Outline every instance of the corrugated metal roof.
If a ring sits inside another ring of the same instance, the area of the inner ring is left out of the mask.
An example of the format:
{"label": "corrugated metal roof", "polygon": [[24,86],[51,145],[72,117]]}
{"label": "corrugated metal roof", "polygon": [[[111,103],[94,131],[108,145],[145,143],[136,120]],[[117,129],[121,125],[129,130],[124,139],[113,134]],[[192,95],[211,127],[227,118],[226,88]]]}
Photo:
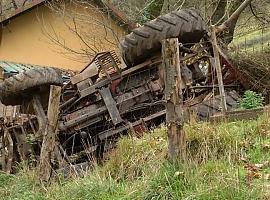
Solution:
{"label": "corrugated metal roof", "polygon": [[[49,66],[42,66],[38,65],[26,64],[19,63],[8,61],[0,61],[0,68],[2,68],[4,72],[4,77],[6,77],[6,78],[11,76],[36,67],[47,67]],[[64,81],[68,80],[70,79],[70,75],[69,72],[62,69],[57,68],[55,69],[61,70],[62,72],[62,76]],[[55,68],[55,67],[49,67],[51,68]]]}
{"label": "corrugated metal roof", "polygon": [[33,65],[29,65],[18,63],[12,62],[0,61],[0,67],[4,69],[4,73],[14,73],[16,74],[26,70],[30,69],[35,66]]}
{"label": "corrugated metal roof", "polygon": [[2,22],[25,11],[45,1],[46,0],[0,0],[0,22]]}
{"label": "corrugated metal roof", "polygon": [[[19,14],[33,7],[46,1],[47,0],[0,0],[0,22],[2,22]],[[129,20],[126,15],[115,6],[111,3],[109,1],[97,0],[92,1],[89,2],[97,4],[100,8],[101,7],[103,12],[107,13],[109,10],[109,14],[111,14],[115,20],[119,22],[121,26],[123,26],[129,30],[131,30],[137,27],[137,25]]]}

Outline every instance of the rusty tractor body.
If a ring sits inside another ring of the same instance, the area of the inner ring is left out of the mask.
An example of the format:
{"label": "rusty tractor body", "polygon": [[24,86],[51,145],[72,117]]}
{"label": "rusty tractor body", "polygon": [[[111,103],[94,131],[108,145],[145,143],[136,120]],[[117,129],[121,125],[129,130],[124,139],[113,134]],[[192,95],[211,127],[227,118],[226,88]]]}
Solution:
{"label": "rusty tractor body", "polygon": [[[125,51],[126,59],[128,59],[127,65],[112,52],[99,53],[87,67],[78,74],[74,76],[67,82],[63,84],[62,89],[60,107],[58,119],[57,140],[55,147],[54,168],[60,168],[70,164],[82,163],[89,160],[102,158],[103,153],[115,147],[120,135],[129,133],[134,136],[140,137],[143,133],[149,131],[153,127],[160,125],[164,121],[166,114],[164,92],[164,72],[159,48],[151,36],[152,47],[151,55],[155,46],[156,50],[151,56],[147,51],[147,59],[136,53],[131,43],[132,54],[137,54],[133,57],[127,57],[127,51]],[[31,87],[21,88],[20,91],[5,85],[6,91],[3,101],[8,105],[11,101],[16,105],[21,104],[21,112],[20,117],[12,121],[3,121],[1,127],[2,151],[2,169],[4,170],[23,160],[27,160],[34,165],[38,162],[42,143],[42,131],[46,125],[46,103],[48,95],[44,95],[42,102],[35,96],[48,93],[48,88],[44,87],[44,83],[39,81],[34,84],[30,83]],[[212,114],[220,111],[221,98],[216,92],[218,88],[211,42],[206,36],[202,41],[192,45],[183,43],[180,47],[180,64],[182,68],[182,76],[185,86],[183,90],[185,111],[192,112],[201,120],[207,120]],[[228,111],[237,107],[238,94],[234,91],[236,85],[241,85],[241,76],[235,67],[230,64],[224,53],[220,52],[222,63],[223,80],[227,91],[226,96]],[[202,38],[205,28],[200,19],[191,10],[171,14],[148,24],[152,32],[161,31],[160,26],[166,25],[178,28],[178,24],[173,22],[179,18],[185,23],[190,23],[183,19],[187,15],[196,20],[194,24],[198,24],[203,31],[199,32]],[[49,84],[60,84],[55,76],[49,76],[44,70],[37,73],[50,78]],[[26,83],[31,73],[26,71],[24,75],[15,75],[14,81],[22,80]],[[186,24],[179,25],[194,34],[198,34],[198,25],[194,26],[194,30]],[[129,34],[127,41],[135,44],[136,40],[143,41]],[[147,34],[141,34],[138,30],[133,32],[144,36],[145,43]],[[135,61],[131,58],[138,58],[140,62]],[[129,43],[123,43],[126,49]],[[181,33],[189,41],[185,34]],[[14,89],[13,93],[9,92]]]}

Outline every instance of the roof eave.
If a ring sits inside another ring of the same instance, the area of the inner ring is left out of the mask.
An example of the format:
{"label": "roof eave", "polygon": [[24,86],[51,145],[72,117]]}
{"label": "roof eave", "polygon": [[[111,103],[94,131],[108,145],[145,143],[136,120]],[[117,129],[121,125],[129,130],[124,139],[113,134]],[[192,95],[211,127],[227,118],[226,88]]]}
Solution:
{"label": "roof eave", "polygon": [[137,28],[137,25],[133,22],[128,19],[125,13],[118,9],[118,8],[108,1],[99,0],[95,0],[95,2],[98,6],[107,10],[108,10],[109,14],[122,26],[129,32],[131,31],[135,28]]}
{"label": "roof eave", "polygon": [[14,17],[15,17],[20,14],[31,9],[40,4],[44,3],[47,0],[33,0],[31,4],[30,5],[28,4],[25,6],[19,7],[15,10],[8,13],[4,15],[0,16],[0,23],[3,23],[8,20]]}

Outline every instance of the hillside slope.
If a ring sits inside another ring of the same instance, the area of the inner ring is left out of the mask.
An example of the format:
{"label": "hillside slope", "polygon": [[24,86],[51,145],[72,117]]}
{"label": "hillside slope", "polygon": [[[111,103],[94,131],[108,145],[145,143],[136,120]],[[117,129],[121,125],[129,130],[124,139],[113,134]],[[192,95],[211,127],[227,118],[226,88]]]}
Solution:
{"label": "hillside slope", "polygon": [[120,140],[118,147],[112,154],[107,162],[102,166],[95,169],[87,174],[82,178],[73,178],[65,182],[60,175],[52,184],[45,186],[39,184],[36,180],[35,172],[22,168],[18,176],[0,174],[0,199],[66,199],[70,200],[75,199],[160,199],[266,199],[270,198],[270,193],[267,192],[270,187],[269,173],[270,173],[268,160],[270,155],[270,128],[269,121],[266,117],[262,117],[255,121],[243,121],[230,123],[226,123],[215,126],[207,123],[188,125],[185,127],[188,137],[188,154],[186,163],[182,164],[168,162],[166,158],[167,148],[166,132],[165,128],[157,129],[140,139],[130,138],[124,138]]}

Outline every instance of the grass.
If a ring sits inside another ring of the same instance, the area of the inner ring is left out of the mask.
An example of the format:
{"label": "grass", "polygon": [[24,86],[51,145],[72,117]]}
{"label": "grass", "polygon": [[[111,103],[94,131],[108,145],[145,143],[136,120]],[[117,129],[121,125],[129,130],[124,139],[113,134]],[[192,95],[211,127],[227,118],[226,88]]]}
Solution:
{"label": "grass", "polygon": [[234,39],[230,45],[233,49],[240,50],[248,52],[261,51],[265,48],[269,48],[270,40],[270,28],[268,27],[264,29],[263,30],[263,34],[261,29],[259,30],[255,30],[251,32],[245,34],[241,36],[235,36]]}
{"label": "grass", "polygon": [[[36,181],[37,179],[35,171],[23,167],[18,175],[14,175],[0,174],[0,199],[55,199],[64,200],[91,199],[96,200],[127,199],[199,199],[203,200],[214,199],[269,199],[270,195],[263,189],[269,186],[269,180],[253,177],[248,183],[247,178],[248,170],[244,167],[248,164],[262,163],[270,159],[270,149],[265,148],[266,144],[270,144],[270,128],[269,121],[265,116],[253,121],[243,121],[227,123],[216,125],[205,123],[199,123],[186,125],[185,129],[187,136],[187,159],[184,163],[176,162],[169,162],[167,159],[167,149],[166,128],[162,128],[156,129],[149,134],[140,139],[125,137],[120,140],[117,148],[112,154],[109,160],[81,178],[72,178],[66,181],[60,176],[47,185],[43,185]],[[267,167],[259,172],[266,175],[270,172]]]}
{"label": "grass", "polygon": [[236,66],[240,72],[245,76],[246,82],[245,84],[249,84],[249,88],[254,91],[265,94],[265,88],[270,88],[270,81],[268,77],[269,77],[270,69],[269,67],[270,57],[269,58],[270,47],[268,47],[263,50],[265,51],[257,52],[253,52],[253,53],[246,51],[241,51],[231,52],[230,51],[229,56],[234,66]]}

